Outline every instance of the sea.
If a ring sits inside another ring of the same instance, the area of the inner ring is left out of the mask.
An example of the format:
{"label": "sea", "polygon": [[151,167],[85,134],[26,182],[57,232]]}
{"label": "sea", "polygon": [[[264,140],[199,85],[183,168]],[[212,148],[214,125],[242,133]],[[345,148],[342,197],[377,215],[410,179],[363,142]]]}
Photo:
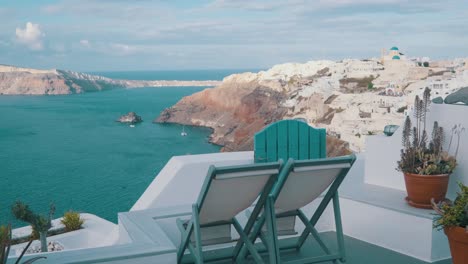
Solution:
{"label": "sea", "polygon": [[[198,127],[185,127],[188,136],[181,137],[182,126],[175,124],[160,124],[152,122],[164,109],[171,106],[183,97],[200,91],[207,87],[163,87],[156,88],[120,89],[71,95],[49,96],[0,96],[0,225],[10,223],[15,227],[27,225],[14,219],[11,214],[11,205],[18,200],[25,201],[35,212],[46,214],[51,203],[56,207],[54,218],[58,218],[69,210],[94,214],[116,223],[118,212],[128,211],[143,193],[147,187],[172,156],[219,152],[220,147],[209,143],[210,129]],[[250,70],[197,70],[195,71],[160,71],[92,72],[108,77],[122,79],[148,80],[220,80],[229,74]],[[142,117],[143,122],[133,127],[115,121],[121,116],[133,110]]]}

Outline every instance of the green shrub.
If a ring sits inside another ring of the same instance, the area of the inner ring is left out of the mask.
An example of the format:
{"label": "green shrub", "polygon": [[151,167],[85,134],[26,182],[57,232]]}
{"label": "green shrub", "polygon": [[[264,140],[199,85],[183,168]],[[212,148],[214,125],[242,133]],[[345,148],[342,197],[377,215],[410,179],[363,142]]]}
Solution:
{"label": "green shrub", "polygon": [[84,224],[84,219],[82,219],[79,213],[73,211],[69,211],[65,213],[61,222],[65,227],[65,229],[67,232],[81,229],[83,224]]}
{"label": "green shrub", "polygon": [[434,228],[441,229],[445,227],[462,227],[468,229],[468,186],[466,186],[459,182],[460,191],[457,195],[457,197],[454,202],[448,201],[444,201],[436,205],[432,199],[433,208],[439,215],[434,221]]}
{"label": "green shrub", "polygon": [[429,62],[424,62],[423,65],[425,67],[429,67]]}

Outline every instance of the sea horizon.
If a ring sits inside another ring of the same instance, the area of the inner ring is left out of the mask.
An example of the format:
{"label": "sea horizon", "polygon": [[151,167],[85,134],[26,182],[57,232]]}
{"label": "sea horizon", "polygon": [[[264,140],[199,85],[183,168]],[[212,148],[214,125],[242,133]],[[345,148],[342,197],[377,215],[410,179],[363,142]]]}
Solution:
{"label": "sea horizon", "polygon": [[249,68],[245,69],[203,69],[175,70],[130,70],[108,71],[83,71],[83,73],[102,76],[113,79],[138,80],[167,80],[190,81],[192,80],[197,81],[209,80],[220,81],[227,76],[234,74],[246,72],[257,72],[267,69],[253,68]]}

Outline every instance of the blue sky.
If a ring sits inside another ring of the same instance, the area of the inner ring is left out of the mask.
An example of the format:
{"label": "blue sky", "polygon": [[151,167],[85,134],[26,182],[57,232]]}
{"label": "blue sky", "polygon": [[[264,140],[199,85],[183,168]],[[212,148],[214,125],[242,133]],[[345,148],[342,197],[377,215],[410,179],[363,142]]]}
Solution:
{"label": "blue sky", "polygon": [[409,56],[426,56],[436,59],[460,57],[468,57],[468,1],[464,0],[291,0],[287,1],[273,0],[171,0],[29,0],[0,0],[0,63],[39,68],[56,68],[82,71],[121,70],[223,69],[266,68],[278,63],[291,62],[303,62],[316,59],[368,58],[378,56],[381,48],[397,46]]}

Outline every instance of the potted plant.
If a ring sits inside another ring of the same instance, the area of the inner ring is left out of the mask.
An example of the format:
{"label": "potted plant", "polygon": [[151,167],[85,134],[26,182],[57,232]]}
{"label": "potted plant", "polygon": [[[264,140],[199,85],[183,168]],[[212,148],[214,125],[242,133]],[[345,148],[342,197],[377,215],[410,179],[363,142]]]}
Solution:
{"label": "potted plant", "polygon": [[[434,122],[431,134],[426,131],[426,118],[430,101],[430,89],[426,88],[423,95],[423,100],[416,96],[414,106],[414,113],[415,123],[414,127],[408,115],[405,121],[402,136],[403,149],[401,151],[401,158],[398,162],[397,170],[403,172],[408,196],[406,197],[407,203],[413,207],[431,209],[431,198],[434,198],[435,202],[439,202],[445,199],[450,175],[456,167],[456,155],[458,151],[460,133],[464,130],[460,125],[456,125],[452,130],[449,146],[447,150],[443,150],[444,137],[444,129],[438,125],[438,122]],[[449,154],[454,136],[457,136],[457,142],[454,155]]]}
{"label": "potted plant", "polygon": [[448,201],[444,201],[437,204],[432,200],[432,206],[439,216],[434,221],[434,228],[443,229],[448,238],[452,257],[453,264],[464,264],[468,258],[468,187],[460,183],[459,184],[461,190],[458,194],[454,202]]}

